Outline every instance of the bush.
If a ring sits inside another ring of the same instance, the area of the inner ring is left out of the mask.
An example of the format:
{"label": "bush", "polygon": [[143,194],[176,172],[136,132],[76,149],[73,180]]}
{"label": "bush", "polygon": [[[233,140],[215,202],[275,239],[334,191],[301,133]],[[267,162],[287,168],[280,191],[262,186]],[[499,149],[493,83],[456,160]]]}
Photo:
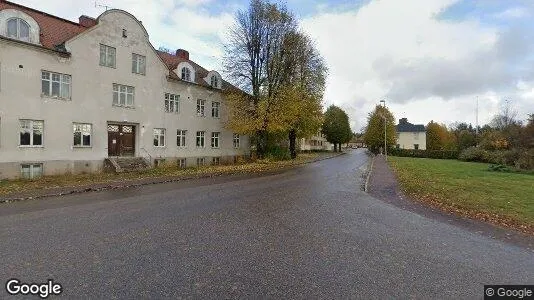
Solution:
{"label": "bush", "polygon": [[518,168],[526,170],[534,170],[534,149],[530,149],[523,151],[515,162],[515,167]]}
{"label": "bush", "polygon": [[499,164],[497,165],[490,165],[488,169],[489,171],[500,172],[511,172],[512,170],[508,167],[504,165]]}
{"label": "bush", "polygon": [[495,151],[484,150],[483,148],[471,147],[461,152],[458,160],[467,161],[489,163],[497,165],[504,165],[513,167],[517,169],[530,170],[534,170],[534,149],[518,149]]}
{"label": "bush", "polygon": [[458,159],[459,152],[451,150],[421,150],[399,149],[394,149],[389,150],[389,154],[393,156],[408,157],[426,158],[439,159]]}
{"label": "bush", "polygon": [[267,148],[265,156],[266,159],[271,160],[278,161],[283,160],[287,160],[291,159],[290,151],[287,148],[276,145],[275,146],[271,146]]}
{"label": "bush", "polygon": [[474,147],[470,147],[462,151],[459,156],[458,159],[462,161],[475,162],[479,162],[492,163],[493,161],[492,156],[490,152],[481,148]]}

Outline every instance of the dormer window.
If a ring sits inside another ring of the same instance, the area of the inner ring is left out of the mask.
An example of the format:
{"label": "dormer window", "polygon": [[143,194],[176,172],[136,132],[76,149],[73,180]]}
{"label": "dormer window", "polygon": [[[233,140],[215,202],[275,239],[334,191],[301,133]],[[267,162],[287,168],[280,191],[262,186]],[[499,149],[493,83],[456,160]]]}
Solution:
{"label": "dormer window", "polygon": [[19,18],[12,18],[7,21],[7,36],[11,38],[17,39],[23,41],[29,42],[30,38],[29,36],[30,34],[30,26],[23,20]]}
{"label": "dormer window", "polygon": [[218,88],[218,77],[215,75],[214,74],[211,78],[211,86],[214,88]]}
{"label": "dormer window", "polygon": [[185,67],[183,67],[181,71],[181,79],[187,81],[191,81],[191,72],[189,68]]}

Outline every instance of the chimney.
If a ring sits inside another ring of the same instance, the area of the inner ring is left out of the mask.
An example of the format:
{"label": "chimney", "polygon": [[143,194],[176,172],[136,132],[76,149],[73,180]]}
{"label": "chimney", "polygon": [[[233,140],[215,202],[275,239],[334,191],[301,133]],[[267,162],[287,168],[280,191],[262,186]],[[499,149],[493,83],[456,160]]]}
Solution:
{"label": "chimney", "polygon": [[408,122],[407,119],[408,118],[402,118],[400,119],[399,120],[399,124],[404,124]]}
{"label": "chimney", "polygon": [[176,52],[176,56],[183,59],[188,60],[189,60],[189,52],[185,50],[182,49],[178,49]]}
{"label": "chimney", "polygon": [[85,15],[83,15],[79,17],[79,24],[84,27],[88,28],[96,25],[97,23],[95,19]]}

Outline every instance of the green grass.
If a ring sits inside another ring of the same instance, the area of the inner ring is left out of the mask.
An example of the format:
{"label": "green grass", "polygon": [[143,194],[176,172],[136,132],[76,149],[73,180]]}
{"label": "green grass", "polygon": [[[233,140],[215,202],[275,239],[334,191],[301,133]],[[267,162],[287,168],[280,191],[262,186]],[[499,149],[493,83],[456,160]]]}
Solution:
{"label": "green grass", "polygon": [[463,162],[455,160],[446,160],[400,157],[390,157],[389,161],[397,176],[404,191],[415,198],[461,214],[507,226],[518,227],[523,230],[528,231],[534,230],[534,174],[493,172],[488,170],[488,164],[480,163]]}
{"label": "green grass", "polygon": [[57,188],[83,186],[92,184],[125,182],[148,178],[153,178],[172,177],[177,179],[184,178],[192,178],[210,175],[215,176],[229,174],[243,174],[267,172],[294,166],[308,162],[316,159],[319,155],[315,153],[308,154],[299,154],[295,160],[276,161],[268,159],[253,162],[230,165],[195,167],[184,169],[179,169],[176,164],[168,165],[141,171],[116,174],[114,173],[101,173],[70,175],[47,176],[34,180],[25,180],[21,179],[0,181],[0,196],[25,192]]}

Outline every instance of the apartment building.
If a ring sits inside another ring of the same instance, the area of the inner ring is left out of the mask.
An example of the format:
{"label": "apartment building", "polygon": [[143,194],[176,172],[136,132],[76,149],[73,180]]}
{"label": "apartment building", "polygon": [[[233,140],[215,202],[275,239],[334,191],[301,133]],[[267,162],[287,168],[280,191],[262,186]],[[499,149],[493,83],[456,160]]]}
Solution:
{"label": "apartment building", "polygon": [[82,15],[77,23],[7,1],[0,1],[0,178],[33,177],[66,173],[98,172],[103,169],[106,159],[120,157],[142,157],[152,162],[164,160],[184,166],[218,163],[248,154],[249,139],[224,128],[227,117],[223,91],[231,86],[215,71],[209,71],[190,60],[188,51],[180,49],[173,53],[157,51],[150,42],[148,33],[140,21],[126,11],[113,9],[105,12],[95,19]]}

